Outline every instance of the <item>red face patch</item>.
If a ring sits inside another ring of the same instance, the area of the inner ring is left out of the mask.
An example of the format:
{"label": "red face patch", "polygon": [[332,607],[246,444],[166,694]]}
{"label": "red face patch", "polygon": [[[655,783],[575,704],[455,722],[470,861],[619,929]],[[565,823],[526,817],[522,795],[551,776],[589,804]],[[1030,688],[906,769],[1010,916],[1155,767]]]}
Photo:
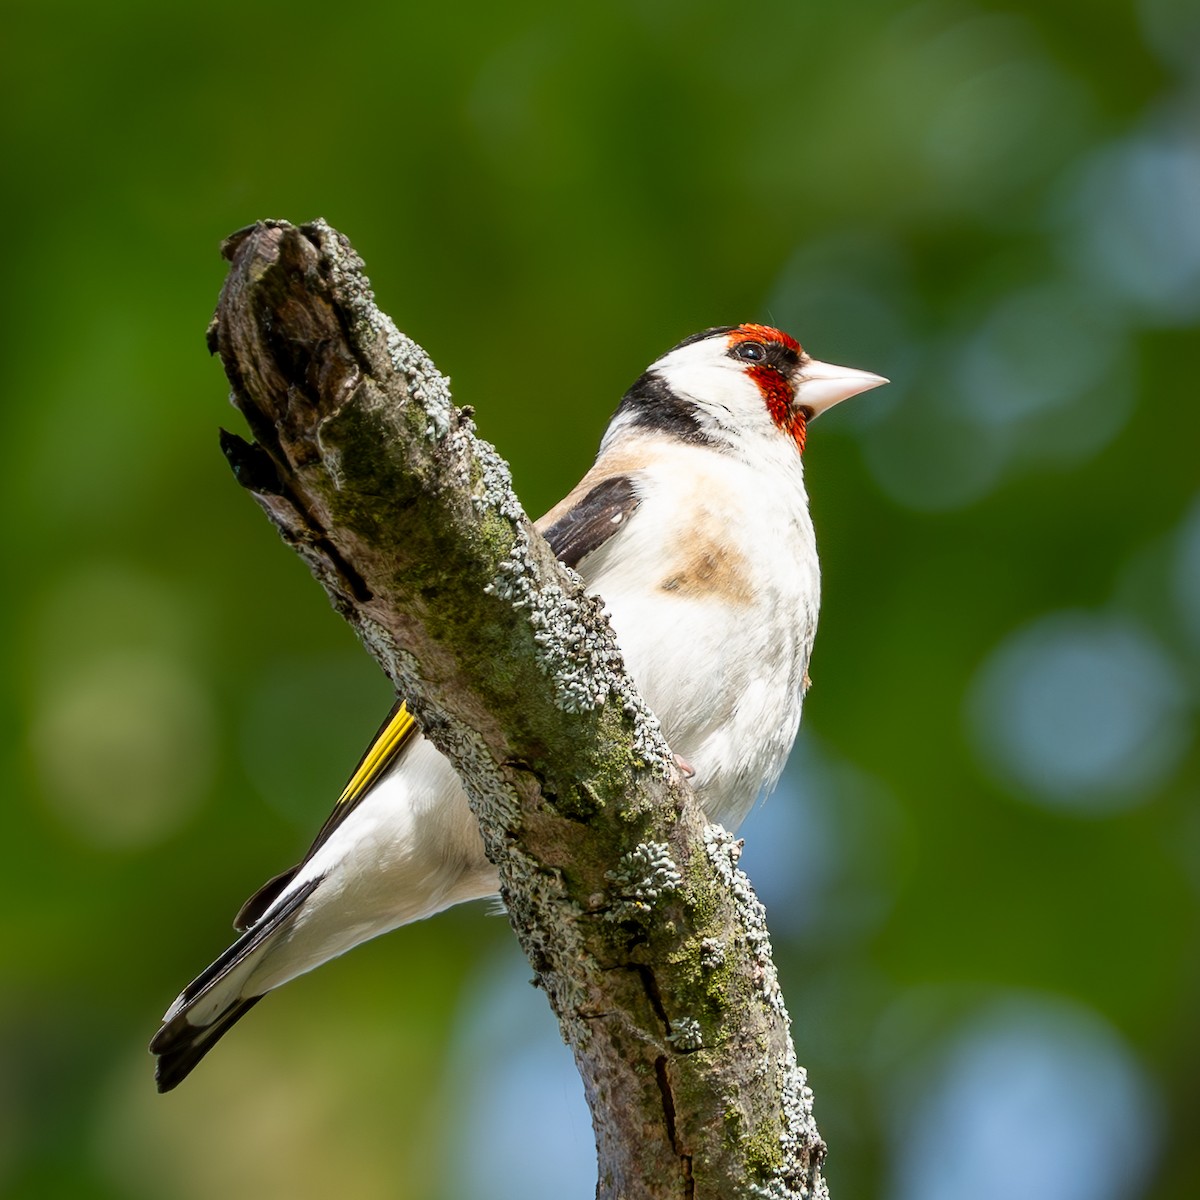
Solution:
{"label": "red face patch", "polygon": [[[805,447],[807,424],[806,414],[794,407],[795,392],[791,380],[791,371],[803,353],[800,344],[789,335],[775,328],[746,322],[726,335],[731,354],[745,362],[746,373],[756,384],[772,419],[779,429],[793,440],[802,455]],[[746,349],[739,352],[738,347],[760,346],[764,352],[760,362],[749,358]]]}
{"label": "red face patch", "polygon": [[777,344],[797,355],[803,353],[800,344],[788,334],[775,328],[753,323],[743,323],[728,334],[728,343],[731,348],[743,342],[754,341]]}

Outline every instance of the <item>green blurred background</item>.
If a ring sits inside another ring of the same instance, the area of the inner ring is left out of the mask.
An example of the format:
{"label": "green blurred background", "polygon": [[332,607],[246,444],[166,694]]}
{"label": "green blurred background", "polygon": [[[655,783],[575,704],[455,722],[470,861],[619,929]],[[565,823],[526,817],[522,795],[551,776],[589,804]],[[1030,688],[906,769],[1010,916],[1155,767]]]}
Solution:
{"label": "green blurred background", "polygon": [[800,1056],[810,1070],[835,1198],[1101,1200],[1200,1196],[1198,1003],[1200,590],[1196,320],[1200,313],[1200,11],[1186,0],[805,4],[611,3],[572,15],[561,5],[81,4],[8,0],[0,49],[5,459],[4,855],[0,985],[0,1190],[6,1197],[152,1200],[590,1196],[593,1155],[580,1086],[505,922],[474,906],[388,937],[292,985],[260,1007],[177,1094],[155,1096],[145,1043],[175,991],[225,945],[243,897],[302,852],[390,698],[385,681],[224,467],[216,426],[241,427],[202,336],[223,277],[218,240],[258,217],[327,218],[355,241],[386,310],[430,351],[505,457],[529,511],[542,512],[582,474],[621,391],[657,354],[694,329],[747,319],[784,325],[820,357],[882,371],[894,384],[839,408],[813,428],[806,459],[827,589],[804,730],[784,784],[747,822],[745,864],[767,902]]}

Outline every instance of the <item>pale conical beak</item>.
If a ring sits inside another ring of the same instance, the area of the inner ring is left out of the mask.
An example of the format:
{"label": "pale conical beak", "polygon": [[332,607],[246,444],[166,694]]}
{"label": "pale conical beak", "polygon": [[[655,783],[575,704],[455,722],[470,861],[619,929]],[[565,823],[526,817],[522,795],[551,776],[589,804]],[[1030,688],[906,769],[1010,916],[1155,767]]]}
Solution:
{"label": "pale conical beak", "polygon": [[795,407],[809,409],[814,418],[841,401],[889,382],[886,378],[870,372],[829,364],[814,359],[802,363],[797,374],[797,383],[794,403]]}

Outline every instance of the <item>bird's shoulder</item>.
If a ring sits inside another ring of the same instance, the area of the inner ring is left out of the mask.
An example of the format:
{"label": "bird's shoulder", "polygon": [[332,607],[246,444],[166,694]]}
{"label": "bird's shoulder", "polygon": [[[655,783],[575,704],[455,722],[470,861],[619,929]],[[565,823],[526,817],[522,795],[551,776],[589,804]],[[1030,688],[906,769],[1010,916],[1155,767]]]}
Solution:
{"label": "bird's shoulder", "polygon": [[625,528],[642,503],[646,476],[653,468],[654,456],[648,449],[635,445],[602,452],[593,466],[567,495],[535,523],[536,528],[545,536],[557,558],[570,567],[578,567],[583,558],[597,550]]}

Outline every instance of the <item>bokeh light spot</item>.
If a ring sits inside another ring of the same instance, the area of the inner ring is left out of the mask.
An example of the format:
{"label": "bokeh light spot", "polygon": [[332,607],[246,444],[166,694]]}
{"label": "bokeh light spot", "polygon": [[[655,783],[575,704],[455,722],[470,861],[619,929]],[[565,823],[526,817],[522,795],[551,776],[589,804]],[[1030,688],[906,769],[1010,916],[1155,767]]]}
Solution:
{"label": "bokeh light spot", "polygon": [[1200,499],[1196,500],[1183,522],[1178,534],[1177,548],[1172,583],[1173,600],[1182,623],[1196,646],[1200,649]]}
{"label": "bokeh light spot", "polygon": [[1152,323],[1171,325],[1190,323],[1200,312],[1200,223],[1194,217],[1200,189],[1200,138],[1191,114],[1168,109],[1147,121],[1140,132],[1099,149],[1086,160],[1063,221],[1073,243],[1073,254],[1080,273]]}
{"label": "bokeh light spot", "polygon": [[[1010,31],[1025,46],[1010,49],[1011,58],[987,66],[959,83],[932,115],[923,151],[937,189],[985,209],[1002,209],[1023,186],[1052,169],[1065,148],[1078,140],[1089,105],[1080,85],[1034,46],[1032,34],[1023,29]],[[995,57],[995,35],[1001,23],[1014,24],[1016,18],[991,16],[968,23],[969,32],[981,39],[979,58]]]}
{"label": "bokeh light spot", "polygon": [[1139,0],[1136,8],[1146,40],[1163,61],[1176,67],[1194,78],[1200,70],[1200,59],[1195,50],[1200,44],[1200,8],[1191,0]]}
{"label": "bokeh light spot", "polygon": [[891,1200],[1005,1200],[1018,1192],[1024,1200],[1117,1200],[1142,1194],[1157,1142],[1157,1104],[1143,1071],[1116,1033],[1089,1011],[1048,999],[1020,998],[997,1002],[976,1015],[903,1084],[904,1102],[891,1107],[896,1155]]}
{"label": "bokeh light spot", "polygon": [[1109,444],[1125,425],[1134,406],[1134,375],[1126,327],[1082,288],[1063,280],[1052,280],[1007,293],[964,339],[955,356],[955,391],[962,396],[962,413],[978,425],[977,435],[986,441],[1003,428],[1013,438],[1013,458],[1034,462],[1054,461],[1060,465],[1083,461]]}
{"label": "bokeh light spot", "polygon": [[[1070,422],[1072,442],[1092,452],[1114,437],[1132,406],[1128,344],[1124,330],[1079,288],[1055,281],[1006,294],[962,345],[957,373],[967,413],[984,428],[1028,421],[1083,400],[1087,409]],[[1117,390],[1108,385],[1116,378],[1127,385]]]}
{"label": "bokeh light spot", "polygon": [[1024,797],[1049,806],[1083,812],[1103,813],[1135,805],[1175,767],[1191,733],[1184,707],[1186,688],[1175,666],[1150,636],[1128,618],[1066,611],[1044,617],[1008,636],[983,665],[972,684],[967,707],[970,732],[980,757],[998,779]]}
{"label": "bokeh light spot", "polygon": [[134,848],[151,844],[173,833],[190,815],[209,787],[215,754],[213,717],[207,694],[183,662],[144,651],[114,651],[91,660],[49,688],[33,718],[29,742],[47,806],[79,836],[105,848]]}

